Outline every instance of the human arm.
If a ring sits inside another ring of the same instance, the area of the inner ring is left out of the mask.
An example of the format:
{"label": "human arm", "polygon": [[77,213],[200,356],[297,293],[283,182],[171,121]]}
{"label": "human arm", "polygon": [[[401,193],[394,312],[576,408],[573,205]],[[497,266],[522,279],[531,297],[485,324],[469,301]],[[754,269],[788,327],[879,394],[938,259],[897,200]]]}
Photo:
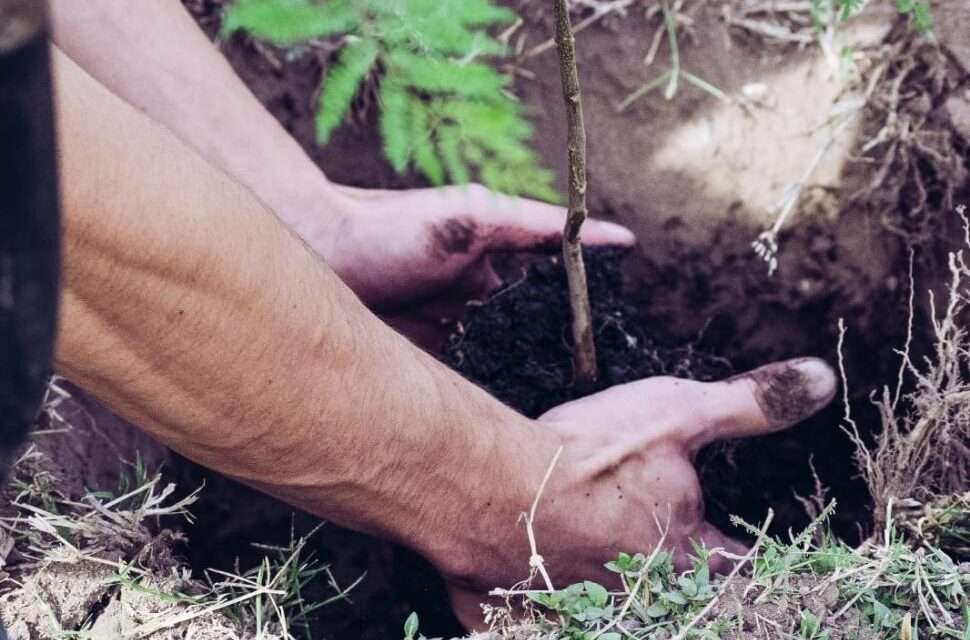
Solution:
{"label": "human arm", "polygon": [[[488,257],[496,250],[534,251],[556,249],[565,214],[561,207],[489,193],[478,186],[392,191],[356,189],[331,184],[298,144],[255,98],[177,0],[87,0],[51,0],[55,39],[68,55],[102,84],[170,130],[187,145],[249,189],[309,244],[371,309],[429,348],[440,338],[441,317],[457,318],[465,301],[485,295],[499,283]],[[618,226],[591,220],[584,229],[584,239],[591,244],[632,245],[633,234]]]}
{"label": "human arm", "polygon": [[667,541],[682,562],[692,536],[716,547],[733,544],[705,522],[692,456],[701,445],[719,437],[753,435],[788,426],[828,401],[835,389],[832,373],[816,361],[779,365],[725,383],[705,384],[661,378],[619,387],[557,409],[535,422],[516,414],[396,335],[373,316],[343,283],[250,194],[58,54],[56,68],[65,244],[61,323],[56,368],[92,392],[118,413],[186,456],[337,523],[397,541],[421,552],[446,576],[461,620],[474,625],[479,602],[490,587],[512,584],[528,570],[529,550],[516,518],[527,509],[557,448],[564,445],[563,456],[545,492],[536,525],[541,550],[557,584],[602,576],[602,562],[620,550],[648,549],[660,539],[653,519],[670,517]]}

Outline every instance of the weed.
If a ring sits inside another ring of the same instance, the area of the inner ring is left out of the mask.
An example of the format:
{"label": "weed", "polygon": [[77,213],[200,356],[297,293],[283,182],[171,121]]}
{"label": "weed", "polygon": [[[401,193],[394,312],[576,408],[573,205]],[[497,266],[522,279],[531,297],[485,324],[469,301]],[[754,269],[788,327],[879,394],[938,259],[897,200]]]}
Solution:
{"label": "weed", "polygon": [[814,531],[824,529],[835,505],[829,505],[822,517],[788,542],[763,536],[764,528],[742,525],[759,533],[758,544],[740,561],[751,568],[745,577],[736,571],[726,577],[712,577],[707,569],[709,556],[720,551],[697,548],[692,570],[675,573],[669,552],[655,550],[650,556],[622,554],[605,566],[618,575],[620,589],[614,592],[596,583],[583,582],[555,591],[519,591],[538,611],[524,624],[496,628],[490,638],[562,638],[572,640],[618,640],[625,637],[645,640],[757,638],[799,638],[803,640],[834,640],[907,637],[964,638],[968,632],[970,572],[937,548],[913,549],[889,526],[880,543],[853,550],[826,533],[815,543]]}
{"label": "weed", "polygon": [[681,63],[679,35],[678,31],[681,24],[689,24],[689,20],[682,14],[685,0],[660,0],[658,4],[649,11],[647,17],[660,14],[663,26],[656,31],[652,43],[644,60],[644,64],[649,67],[653,62],[664,39],[668,41],[670,52],[669,69],[632,92],[623,99],[616,107],[617,112],[622,112],[639,99],[664,86],[664,98],[671,101],[676,95],[682,80],[698,88],[719,100],[726,102],[732,101],[723,91],[710,82],[684,69]]}
{"label": "weed", "polygon": [[485,31],[488,27],[515,21],[515,13],[485,0],[451,3],[423,0],[392,2],[385,0],[237,0],[226,12],[223,29],[227,34],[240,29],[285,48],[339,36],[339,57],[323,80],[316,120],[317,140],[324,145],[350,108],[352,100],[369,77],[379,78],[377,93],[381,109],[380,126],[386,158],[397,172],[404,172],[412,163],[432,184],[467,183],[475,177],[492,189],[557,201],[552,173],[540,167],[527,142],[533,132],[518,102],[504,92],[508,79],[484,61],[505,55],[505,45]]}

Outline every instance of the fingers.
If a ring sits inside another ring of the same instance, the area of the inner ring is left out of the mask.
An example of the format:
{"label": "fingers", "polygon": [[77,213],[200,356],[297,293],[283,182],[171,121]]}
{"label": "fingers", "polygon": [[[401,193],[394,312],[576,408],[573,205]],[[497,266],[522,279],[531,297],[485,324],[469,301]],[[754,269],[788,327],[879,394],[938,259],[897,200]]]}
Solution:
{"label": "fingers", "polygon": [[[496,250],[529,251],[552,251],[558,249],[567,211],[562,207],[527,199],[508,196],[492,192],[478,185],[468,185],[463,187],[453,187],[452,197],[461,201],[462,210],[472,217],[477,226],[487,231],[490,245],[489,249]],[[615,223],[589,219],[582,228],[582,239],[584,244],[592,246],[600,245],[633,246],[635,238],[631,231]]]}
{"label": "fingers", "polygon": [[814,358],[803,358],[771,364],[720,382],[696,385],[691,401],[698,422],[690,433],[690,449],[694,451],[715,440],[756,436],[769,433],[789,427],[817,412],[831,401],[836,391],[837,381],[834,372],[824,361]]}
{"label": "fingers", "polygon": [[451,606],[457,619],[468,631],[472,632],[484,630],[486,626],[484,620],[481,604],[486,598],[485,594],[459,587],[449,583],[448,588]]}

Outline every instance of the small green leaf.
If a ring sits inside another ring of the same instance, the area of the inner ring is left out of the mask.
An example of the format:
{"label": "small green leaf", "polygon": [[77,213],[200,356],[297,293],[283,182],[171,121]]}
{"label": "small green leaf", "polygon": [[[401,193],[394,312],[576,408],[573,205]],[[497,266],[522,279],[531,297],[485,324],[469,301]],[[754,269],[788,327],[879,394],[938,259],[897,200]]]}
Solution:
{"label": "small green leaf", "polygon": [[678,585],[683,594],[690,598],[698,594],[698,585],[688,576],[680,576],[678,579]]}
{"label": "small green leaf", "polygon": [[412,612],[405,621],[404,628],[404,640],[413,640],[418,632],[419,622],[418,616],[416,612]]}
{"label": "small green leaf", "polygon": [[415,88],[432,93],[451,93],[463,96],[478,98],[493,98],[503,89],[507,79],[488,65],[477,63],[462,64],[451,60],[421,56],[405,50],[393,50],[388,53],[387,59],[395,74],[399,76],[401,82]]}
{"label": "small green leaf", "polygon": [[227,35],[239,30],[246,30],[256,37],[265,39],[279,45],[295,44],[354,30],[359,23],[361,15],[353,0],[331,0],[324,3],[311,0],[238,0],[226,10],[221,31]]}
{"label": "small green leaf", "polygon": [[803,640],[813,640],[818,632],[819,631],[820,623],[819,619],[811,612],[806,610],[801,612],[800,634]]}
{"label": "small green leaf", "polygon": [[593,605],[597,607],[604,607],[607,603],[609,599],[609,595],[606,589],[601,585],[597,583],[589,581],[585,581],[584,584],[586,593]]}
{"label": "small green leaf", "polygon": [[654,602],[646,611],[647,615],[652,618],[657,618],[666,617],[670,612],[669,608],[661,602]]}
{"label": "small green leaf", "polygon": [[[449,126],[439,129],[439,151],[445,167],[452,183],[457,184],[467,184],[470,180],[469,172],[461,152],[461,134],[457,128]],[[572,585],[568,590],[578,585]],[[578,589],[582,589],[581,583]]]}
{"label": "small green leaf", "polygon": [[339,125],[353,98],[360,84],[376,61],[379,45],[372,39],[359,39],[349,43],[341,50],[339,61],[329,72],[323,84],[320,99],[320,106],[315,121],[318,144],[326,144],[334,128]]}
{"label": "small green leaf", "polygon": [[399,173],[403,173],[406,169],[411,150],[408,95],[403,87],[389,78],[385,77],[380,87],[378,95],[382,110],[380,125],[385,155],[393,168]]}
{"label": "small green leaf", "polygon": [[413,156],[416,167],[424,174],[433,185],[438,186],[444,184],[445,179],[444,170],[433,143],[428,110],[423,100],[413,95],[410,100],[410,113],[411,137],[413,148]]}
{"label": "small green leaf", "polygon": [[687,604],[687,598],[681,592],[677,591],[669,591],[664,594],[664,598],[668,601],[675,604],[683,606]]}

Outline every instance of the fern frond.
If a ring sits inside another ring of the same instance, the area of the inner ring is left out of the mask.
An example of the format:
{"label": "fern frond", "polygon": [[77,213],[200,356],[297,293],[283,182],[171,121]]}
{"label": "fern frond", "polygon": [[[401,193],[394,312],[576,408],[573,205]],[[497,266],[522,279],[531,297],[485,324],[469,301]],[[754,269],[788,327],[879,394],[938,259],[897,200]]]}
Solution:
{"label": "fern frond", "polygon": [[453,120],[461,124],[462,128],[467,128],[481,133],[481,135],[507,137],[522,141],[532,135],[532,126],[522,117],[518,105],[510,99],[504,98],[487,102],[452,99],[434,101],[434,110],[443,118]]}
{"label": "fern frond", "polygon": [[488,26],[513,23],[517,18],[515,12],[505,7],[495,5],[489,0],[462,0],[462,7],[460,19],[467,26]]}
{"label": "fern frond", "polygon": [[382,26],[382,38],[386,40],[390,49],[403,48],[426,54],[455,55],[467,60],[480,56],[499,55],[505,53],[506,47],[482,29],[465,23],[462,17],[465,8],[456,13],[454,5],[438,0],[398,0],[393,9],[396,19],[380,21]]}
{"label": "fern frond", "polygon": [[376,61],[378,53],[378,44],[372,39],[357,39],[347,44],[341,51],[337,64],[330,69],[325,78],[321,92],[319,109],[315,117],[317,142],[324,145],[329,139],[334,128],[339,125],[362,81]]}
{"label": "fern frond", "polygon": [[410,119],[411,131],[410,135],[413,149],[413,157],[415,165],[422,174],[435,186],[439,186],[445,183],[444,169],[435,149],[430,122],[430,116],[427,105],[419,97],[411,96],[410,101]]}
{"label": "fern frond", "polygon": [[388,73],[395,75],[400,82],[419,90],[431,93],[450,93],[471,98],[494,98],[503,88],[507,79],[487,65],[476,63],[461,64],[450,60],[428,57],[423,57],[405,50],[392,50],[387,54]]}
{"label": "fern frond", "polygon": [[462,143],[460,130],[452,125],[439,128],[438,135],[439,142],[438,146],[440,154],[449,176],[451,182],[458,184],[467,184],[470,180],[469,171],[461,152]]}
{"label": "fern frond", "polygon": [[507,165],[491,162],[483,166],[481,170],[481,178],[483,183],[491,189],[502,192],[525,195],[553,203],[561,203],[561,197],[553,186],[554,175],[549,171],[536,166],[535,162],[519,165]]}
{"label": "fern frond", "polygon": [[403,173],[410,163],[435,186],[449,182],[461,184],[477,178],[492,189],[558,201],[551,174],[541,168],[527,143],[533,132],[518,103],[503,92],[509,79],[480,59],[506,54],[506,47],[488,32],[487,27],[515,21],[516,13],[489,0],[462,0],[456,3],[439,0],[235,0],[225,13],[223,32],[230,33],[243,28],[255,36],[280,45],[291,45],[340,33],[348,40],[323,80],[315,122],[318,142],[325,145],[341,122],[367,74],[378,65],[383,72],[378,91],[380,110],[379,127],[385,156],[395,171]]}
{"label": "fern frond", "polygon": [[330,0],[324,3],[312,0],[238,0],[225,11],[222,27],[223,34],[228,35],[242,28],[258,38],[269,40],[278,45],[290,45],[355,30],[360,23],[361,13],[353,0]]}
{"label": "fern frond", "polygon": [[403,173],[407,166],[412,147],[412,143],[410,135],[411,129],[409,121],[409,98],[406,89],[400,84],[386,77],[380,87],[378,96],[382,112],[380,122],[380,127],[385,155],[396,172]]}

